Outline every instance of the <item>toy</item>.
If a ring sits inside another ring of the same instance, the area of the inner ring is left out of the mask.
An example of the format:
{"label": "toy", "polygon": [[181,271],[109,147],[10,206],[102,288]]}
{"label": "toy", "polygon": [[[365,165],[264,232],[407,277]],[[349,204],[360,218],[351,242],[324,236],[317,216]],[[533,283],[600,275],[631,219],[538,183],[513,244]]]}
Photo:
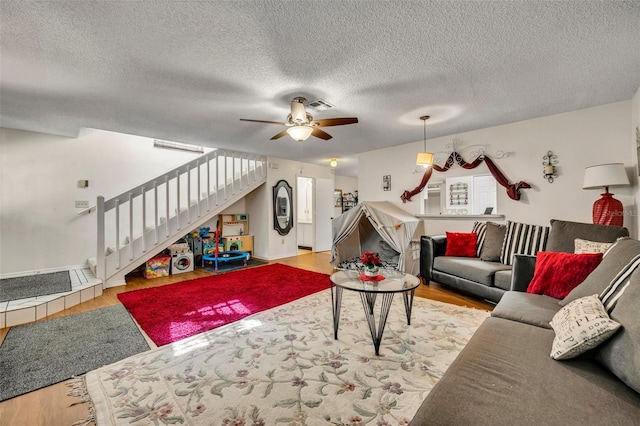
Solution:
{"label": "toy", "polygon": [[204,239],[209,237],[210,229],[210,227],[202,227],[198,232],[199,236]]}

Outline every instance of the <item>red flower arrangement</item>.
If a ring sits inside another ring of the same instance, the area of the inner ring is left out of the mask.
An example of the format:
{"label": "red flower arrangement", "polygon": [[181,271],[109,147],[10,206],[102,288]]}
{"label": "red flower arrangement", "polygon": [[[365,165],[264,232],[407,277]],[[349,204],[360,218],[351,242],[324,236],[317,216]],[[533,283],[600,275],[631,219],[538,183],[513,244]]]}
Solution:
{"label": "red flower arrangement", "polygon": [[381,260],[379,255],[378,253],[374,253],[370,251],[367,251],[361,254],[360,259],[364,266],[365,266],[371,269],[380,264],[381,264]]}

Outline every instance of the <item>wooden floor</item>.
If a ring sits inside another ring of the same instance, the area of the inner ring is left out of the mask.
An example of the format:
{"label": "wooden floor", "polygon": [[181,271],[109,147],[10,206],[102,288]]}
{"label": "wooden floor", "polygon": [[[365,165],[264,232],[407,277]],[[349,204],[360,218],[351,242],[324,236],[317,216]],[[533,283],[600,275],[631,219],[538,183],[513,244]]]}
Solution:
{"label": "wooden floor", "polygon": [[[77,420],[86,418],[88,414],[87,404],[69,406],[78,399],[66,395],[69,389],[63,382],[0,403],[0,425],[15,426],[70,426]],[[164,285],[200,277],[212,275],[207,271],[200,268],[193,272],[150,280],[146,280],[141,276],[127,276],[127,286],[121,286],[105,289],[103,295],[97,298],[73,307],[46,318],[50,319],[119,304],[117,294],[124,292],[138,289]],[[457,305],[489,310],[493,308],[492,304],[456,293],[432,282],[430,286],[422,285],[416,290],[416,296],[445,302]],[[333,269],[330,264],[330,253],[326,252],[303,254],[295,257],[280,259],[275,262],[321,273],[332,273]],[[0,329],[0,344],[6,335],[9,329]]]}

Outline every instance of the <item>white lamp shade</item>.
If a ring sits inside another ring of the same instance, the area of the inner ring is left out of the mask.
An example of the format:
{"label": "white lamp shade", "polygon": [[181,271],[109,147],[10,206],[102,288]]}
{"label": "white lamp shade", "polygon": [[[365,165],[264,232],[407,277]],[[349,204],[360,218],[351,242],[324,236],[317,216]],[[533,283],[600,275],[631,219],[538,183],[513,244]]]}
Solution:
{"label": "white lamp shade", "polygon": [[622,186],[630,184],[624,165],[621,163],[611,163],[586,167],[583,182],[583,189],[590,189],[614,186]]}
{"label": "white lamp shade", "polygon": [[428,166],[433,164],[434,156],[434,154],[429,152],[421,152],[417,154],[417,158],[416,163],[417,165]]}
{"label": "white lamp shade", "polygon": [[287,132],[293,139],[299,142],[302,142],[308,139],[311,135],[313,131],[313,128],[309,126],[293,126],[288,129]]}

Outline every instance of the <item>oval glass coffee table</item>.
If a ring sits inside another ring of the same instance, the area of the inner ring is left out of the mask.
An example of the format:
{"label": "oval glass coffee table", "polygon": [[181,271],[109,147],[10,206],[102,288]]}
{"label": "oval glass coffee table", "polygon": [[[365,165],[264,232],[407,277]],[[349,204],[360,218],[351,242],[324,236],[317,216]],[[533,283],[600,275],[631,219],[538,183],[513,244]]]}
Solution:
{"label": "oval glass coffee table", "polygon": [[[331,288],[334,326],[334,339],[338,340],[338,332],[342,294],[343,290],[355,291],[359,293],[374,345],[376,355],[378,355],[383,333],[393,298],[396,293],[402,293],[404,302],[408,325],[410,325],[412,304],[414,297],[415,289],[421,284],[417,277],[392,269],[379,269],[379,281],[370,281],[364,278],[358,270],[343,270],[333,273],[330,278],[332,284]],[[374,309],[378,294],[382,299],[379,322],[376,328]]]}

